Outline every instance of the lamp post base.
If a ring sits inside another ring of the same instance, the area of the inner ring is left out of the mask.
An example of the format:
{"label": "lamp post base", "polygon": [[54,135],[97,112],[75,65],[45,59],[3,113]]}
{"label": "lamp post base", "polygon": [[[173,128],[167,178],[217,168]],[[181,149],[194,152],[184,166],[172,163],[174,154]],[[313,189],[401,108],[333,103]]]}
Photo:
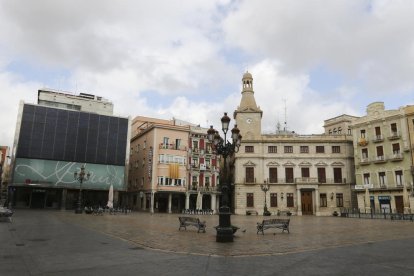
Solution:
{"label": "lamp post base", "polygon": [[233,232],[234,234],[233,228],[231,225],[230,217],[231,215],[230,208],[226,206],[223,206],[219,208],[219,226],[215,227],[217,232],[216,238],[216,242],[223,242],[221,243],[228,242],[233,242]]}

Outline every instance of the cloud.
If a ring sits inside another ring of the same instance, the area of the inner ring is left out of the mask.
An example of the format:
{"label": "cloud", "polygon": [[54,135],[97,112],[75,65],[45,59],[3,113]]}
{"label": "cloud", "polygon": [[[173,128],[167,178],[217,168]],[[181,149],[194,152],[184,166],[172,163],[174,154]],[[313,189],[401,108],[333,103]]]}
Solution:
{"label": "cloud", "polygon": [[252,54],[259,60],[264,59],[276,59],[283,64],[283,70],[289,72],[306,72],[320,64],[324,64],[350,80],[357,79],[361,81],[366,91],[370,93],[405,93],[414,89],[414,81],[412,77],[414,73],[414,29],[410,26],[414,26],[414,3],[410,1],[301,1],[281,0],[283,1],[244,1],[224,20],[223,27],[227,43],[235,47],[239,47]]}
{"label": "cloud", "polygon": [[0,145],[12,147],[16,126],[16,122],[20,100],[24,100],[29,103],[36,103],[37,90],[40,86],[40,84],[35,82],[24,82],[17,76],[9,73],[1,72],[0,75],[0,89],[2,97],[0,104],[1,115],[0,118]]}

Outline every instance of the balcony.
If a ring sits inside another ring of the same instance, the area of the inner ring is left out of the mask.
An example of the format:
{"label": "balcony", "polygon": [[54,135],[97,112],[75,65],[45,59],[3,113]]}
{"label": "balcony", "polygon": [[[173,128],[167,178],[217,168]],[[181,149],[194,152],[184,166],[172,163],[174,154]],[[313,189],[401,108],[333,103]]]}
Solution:
{"label": "balcony", "polygon": [[159,149],[163,149],[176,150],[185,151],[188,149],[184,146],[178,146],[174,144],[166,144],[162,143],[159,145]]}
{"label": "balcony", "polygon": [[294,178],[285,178],[284,181],[285,179],[285,183],[294,183]]}
{"label": "balcony", "polygon": [[303,177],[301,178],[296,178],[295,181],[296,184],[317,184],[319,183],[317,178]]}
{"label": "balcony", "polygon": [[383,135],[375,135],[375,136],[372,140],[372,142],[376,143],[383,142],[384,140],[384,139]]}
{"label": "balcony", "polygon": [[375,163],[384,163],[388,161],[386,160],[384,155],[380,156],[376,156],[374,162]]}
{"label": "balcony", "polygon": [[368,157],[361,157],[360,164],[361,165],[366,165],[370,164],[370,161]]}
{"label": "balcony", "polygon": [[373,184],[363,184],[361,185],[355,185],[355,190],[364,190],[368,188],[368,189],[372,189],[373,188]]}
{"label": "balcony", "polygon": [[388,135],[388,139],[391,140],[395,140],[400,138],[401,136],[400,132],[398,131],[392,131],[390,135],[389,137]]}
{"label": "balcony", "polygon": [[403,159],[403,154],[399,152],[395,152],[390,156],[389,160],[390,158],[390,161],[394,162],[398,161],[402,161]]}
{"label": "balcony", "polygon": [[244,184],[255,184],[256,182],[256,178],[245,178],[244,180]]}

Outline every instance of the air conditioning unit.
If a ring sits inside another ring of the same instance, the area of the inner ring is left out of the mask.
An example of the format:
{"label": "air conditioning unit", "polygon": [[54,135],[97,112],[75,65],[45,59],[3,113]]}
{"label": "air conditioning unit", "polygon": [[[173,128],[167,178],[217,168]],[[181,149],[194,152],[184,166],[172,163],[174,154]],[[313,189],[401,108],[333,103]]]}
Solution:
{"label": "air conditioning unit", "polygon": [[206,164],[200,164],[200,170],[206,170]]}

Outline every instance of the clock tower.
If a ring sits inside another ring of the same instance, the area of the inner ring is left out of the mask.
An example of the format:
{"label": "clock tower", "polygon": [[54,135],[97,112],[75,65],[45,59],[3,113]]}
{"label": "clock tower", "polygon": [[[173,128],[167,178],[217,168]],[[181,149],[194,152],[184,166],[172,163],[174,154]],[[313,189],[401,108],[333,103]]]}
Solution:
{"label": "clock tower", "polygon": [[240,104],[234,112],[234,118],[236,122],[244,141],[249,140],[259,139],[261,135],[261,122],[263,111],[257,105],[254,97],[253,84],[253,80],[252,76],[248,71],[243,75],[242,82],[242,96]]}

